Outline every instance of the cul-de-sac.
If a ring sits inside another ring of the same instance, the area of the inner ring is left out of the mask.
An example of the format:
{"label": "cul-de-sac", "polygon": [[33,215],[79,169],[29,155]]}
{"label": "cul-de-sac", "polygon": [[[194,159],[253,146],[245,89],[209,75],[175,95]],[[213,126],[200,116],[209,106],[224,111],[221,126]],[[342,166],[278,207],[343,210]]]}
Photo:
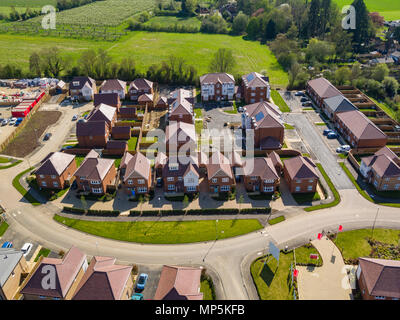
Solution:
{"label": "cul-de-sac", "polygon": [[[0,2],[0,300],[203,300],[365,300],[400,300],[400,2],[379,0],[6,0]],[[192,311],[182,303],[181,307],[189,317]],[[141,302],[127,301],[136,306]]]}

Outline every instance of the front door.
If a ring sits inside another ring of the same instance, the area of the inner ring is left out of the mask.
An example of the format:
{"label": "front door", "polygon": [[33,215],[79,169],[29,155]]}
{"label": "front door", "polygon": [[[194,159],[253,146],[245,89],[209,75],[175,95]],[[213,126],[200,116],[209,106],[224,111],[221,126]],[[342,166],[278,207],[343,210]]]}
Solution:
{"label": "front door", "polygon": [[214,186],[214,193],[218,193],[218,186]]}

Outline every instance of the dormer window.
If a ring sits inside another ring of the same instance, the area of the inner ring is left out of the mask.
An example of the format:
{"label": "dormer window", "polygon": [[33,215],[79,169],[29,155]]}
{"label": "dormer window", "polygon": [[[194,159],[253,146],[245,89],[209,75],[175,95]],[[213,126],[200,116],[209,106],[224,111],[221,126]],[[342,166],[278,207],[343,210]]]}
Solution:
{"label": "dormer window", "polygon": [[73,84],[73,86],[79,86],[80,82],[78,81],[74,81]]}
{"label": "dormer window", "polygon": [[169,170],[171,171],[175,171],[179,170],[179,165],[175,163],[176,164],[169,164]]}

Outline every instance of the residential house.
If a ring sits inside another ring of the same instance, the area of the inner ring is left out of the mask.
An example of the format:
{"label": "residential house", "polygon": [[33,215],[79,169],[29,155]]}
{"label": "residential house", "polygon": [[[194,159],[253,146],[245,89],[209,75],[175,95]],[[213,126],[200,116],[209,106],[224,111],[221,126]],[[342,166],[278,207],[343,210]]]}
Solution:
{"label": "residential house", "polygon": [[378,191],[387,191],[400,190],[400,159],[392,150],[385,146],[379,150],[372,156],[366,157],[361,158],[360,172],[364,178],[368,179],[369,183],[372,183]]}
{"label": "residential house", "polygon": [[359,265],[356,273],[358,282],[362,297],[365,300],[400,300],[400,261],[394,260],[379,259],[360,257],[359,260]]}
{"label": "residential house", "polygon": [[272,193],[276,191],[279,186],[280,180],[279,174],[277,172],[273,163],[272,159],[267,157],[263,158],[255,157],[256,158],[246,160],[243,168],[243,182],[245,187],[247,191],[251,192]]}
{"label": "residential house", "polygon": [[164,166],[168,161],[168,157],[167,156],[164,152],[158,151],[154,162],[154,166],[156,177],[162,177],[162,170]]}
{"label": "residential house", "polygon": [[153,94],[147,94],[147,93],[139,96],[137,102],[138,100],[139,105],[148,105],[149,107],[153,107],[154,103],[153,101],[154,97]]}
{"label": "residential house", "polygon": [[99,154],[95,151],[91,150],[85,158],[77,170],[74,175],[76,179],[78,187],[78,190],[95,194],[106,194],[108,186],[112,186],[115,184],[116,172],[116,168],[114,163],[114,159],[107,159],[99,158]]}
{"label": "residential house", "polygon": [[323,106],[324,99],[325,99],[341,95],[341,92],[326,79],[322,77],[321,78],[315,79],[308,81],[307,85],[306,86],[306,90],[308,94],[315,102],[319,107]]}
{"label": "residential house", "polygon": [[[42,257],[37,263],[25,282],[25,284],[19,293],[23,294],[25,300],[36,300],[40,299],[55,300],[70,300],[72,297],[79,283],[88,267],[88,265],[85,254],[76,247],[72,247],[65,255],[62,259]],[[55,275],[54,279],[49,278],[44,287],[43,283],[44,277],[50,274]]]}
{"label": "residential house", "polygon": [[346,98],[342,95],[338,95],[333,97],[324,99],[322,106],[322,109],[329,119],[333,120],[335,115],[339,113],[351,111],[358,110],[358,108]]}
{"label": "residential house", "polygon": [[262,102],[245,106],[242,115],[242,128],[253,130],[254,138],[254,147],[264,150],[274,150],[279,149],[282,147],[284,140],[284,125],[281,118],[282,114],[278,107],[270,102]]}
{"label": "residential house", "polygon": [[181,89],[176,90],[175,100],[171,102],[169,109],[168,116],[169,121],[185,122],[190,124],[194,124],[194,113],[193,106],[189,99],[192,98],[192,92],[187,90]]}
{"label": "residential house", "polygon": [[155,102],[155,108],[160,109],[168,109],[169,105],[168,102],[168,98],[163,96],[160,96],[158,100],[156,101]]}
{"label": "residential house", "polygon": [[276,171],[280,177],[283,173],[283,169],[284,167],[279,155],[275,152],[273,151],[268,154],[268,158],[270,158],[271,159]]}
{"label": "residential house", "polygon": [[76,126],[76,138],[77,136],[79,146],[83,148],[105,148],[109,138],[110,133],[110,129],[105,120],[101,120],[103,121],[98,121],[78,122]]}
{"label": "residential house", "polygon": [[210,73],[204,75],[200,77],[201,93],[202,101],[211,101],[232,100],[234,99],[235,89],[235,80],[233,76],[227,73]]}
{"label": "residential house", "polygon": [[168,152],[177,153],[175,152],[186,153],[190,150],[197,150],[196,133],[194,124],[191,124],[183,122],[178,122],[172,121],[166,128],[165,134],[166,138],[166,147]]}
{"label": "residential house", "polygon": [[173,266],[163,266],[163,267],[154,298],[154,300],[203,300],[203,293],[200,292],[200,286],[201,268]]}
{"label": "residential house", "polygon": [[120,99],[123,100],[125,99],[125,96],[127,92],[127,87],[126,82],[116,79],[112,79],[108,80],[104,80],[99,90],[100,93],[108,94],[111,93],[117,93]]}
{"label": "residential house", "polygon": [[260,74],[256,72],[252,72],[242,77],[242,90],[244,99],[247,104],[251,104],[270,100],[271,92],[269,82],[269,78]]}
{"label": "residential house", "polygon": [[42,188],[55,189],[63,189],[68,185],[70,185],[70,181],[73,175],[77,168],[75,160],[75,156],[70,154],[59,152],[55,152],[49,154],[42,162],[39,168],[35,172],[37,184],[41,190]]}
{"label": "residential house", "polygon": [[89,77],[82,77],[78,76],[80,77],[74,77],[71,82],[69,86],[69,88],[70,96],[76,99],[89,101],[93,100],[95,94],[97,89],[95,80]]}
{"label": "residential house", "polygon": [[22,251],[16,250],[12,248],[0,248],[0,300],[13,300],[15,296],[18,292],[24,275],[29,274],[29,268]]}
{"label": "residential house", "polygon": [[102,104],[109,105],[107,106],[111,106],[117,109],[117,112],[119,112],[121,105],[121,103],[119,95],[116,93],[102,93],[98,94],[95,94],[94,97],[94,107],[96,107]]}
{"label": "residential house", "polygon": [[107,124],[110,130],[114,125],[117,119],[117,109],[109,105],[101,104],[92,109],[92,111],[88,114],[87,118],[87,122],[96,121],[105,121]]}
{"label": "residential house", "polygon": [[131,137],[131,127],[129,126],[113,126],[111,134],[112,134],[112,138],[118,140],[129,140]]}
{"label": "residential house", "polygon": [[122,156],[128,149],[128,145],[127,141],[115,140],[109,140],[106,145],[105,152],[107,152],[108,155],[115,155]]}
{"label": "residential house", "polygon": [[129,155],[131,156],[124,155],[124,161],[125,171],[122,182],[122,187],[125,193],[132,196],[132,191],[136,194],[145,194],[149,193],[152,185],[151,164],[150,160],[140,152],[138,152],[134,155]]}
{"label": "residential house", "polygon": [[181,155],[177,156],[174,155],[169,157],[167,161],[157,162],[157,166],[162,167],[162,172],[164,191],[171,193],[194,193],[199,192],[199,185],[200,175],[199,170],[198,155],[184,156]]}
{"label": "residential house", "polygon": [[132,266],[122,265],[118,265],[115,258],[98,256],[95,256],[91,259],[90,264],[78,285],[73,296],[72,300],[130,300],[133,292],[133,283],[131,274],[132,270]]}
{"label": "residential house", "polygon": [[211,156],[206,166],[207,170],[207,176],[209,187],[210,192],[215,193],[223,192],[227,192],[231,191],[233,186],[235,185],[235,181],[232,170],[230,161],[219,151],[214,151]]}
{"label": "residential house", "polygon": [[154,93],[154,83],[146,79],[140,78],[136,79],[130,83],[128,92],[129,92],[130,99],[137,102],[139,97],[144,94],[149,94],[153,95]]}
{"label": "residential house", "polygon": [[301,156],[296,157],[284,160],[284,176],[289,188],[291,193],[315,193],[317,186],[319,178],[316,167],[314,163],[310,158]]}
{"label": "residential house", "polygon": [[387,142],[387,137],[385,133],[381,130],[368,118],[361,111],[355,110],[357,111],[351,111],[340,113],[335,116],[335,125],[338,130],[353,148],[377,148],[385,146]]}

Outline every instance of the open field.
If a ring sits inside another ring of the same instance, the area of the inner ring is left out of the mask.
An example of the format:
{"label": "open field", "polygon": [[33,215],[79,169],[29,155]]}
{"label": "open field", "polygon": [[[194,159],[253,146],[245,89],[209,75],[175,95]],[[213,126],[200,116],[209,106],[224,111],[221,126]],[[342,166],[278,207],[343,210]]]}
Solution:
{"label": "open field", "polygon": [[[8,16],[11,12],[11,7],[1,5],[2,3],[0,2],[0,14],[3,14]],[[19,13],[25,13],[27,8],[27,7],[15,7],[16,11]],[[42,9],[39,7],[28,7],[31,9],[34,11],[39,11]]]}
{"label": "open field", "polygon": [[0,34],[0,45],[2,49],[0,55],[0,64],[13,63],[18,65],[27,70],[29,63],[29,57],[32,52],[56,46],[61,49],[65,56],[74,64],[84,50],[102,48],[107,49],[110,55],[118,62],[127,57],[133,58],[139,71],[144,71],[151,65],[167,59],[170,55],[174,55],[185,58],[188,64],[194,65],[197,69],[199,75],[209,72],[209,64],[214,53],[220,48],[231,48],[237,61],[237,67],[234,73],[243,74],[255,71],[260,72],[265,71],[270,78],[271,83],[284,86],[288,84],[288,77],[281,67],[268,47],[255,41],[246,41],[241,38],[226,35],[196,34],[162,33],[138,31],[130,33],[118,42],[79,40],[60,38],[27,36],[4,34]]}
{"label": "open field", "polygon": [[42,7],[46,5],[51,5],[56,6],[57,2],[57,0],[1,0],[0,3],[1,6],[8,7],[14,6],[17,7],[28,7],[32,8],[37,7]]}
{"label": "open field", "polygon": [[[367,7],[370,12],[379,12],[383,16],[384,16],[386,20],[395,20],[400,19],[400,1],[394,0],[364,0]],[[346,5],[349,5],[353,3],[353,0],[334,0],[335,3],[341,8]]]}
{"label": "open field", "polygon": [[[216,221],[214,220],[161,222],[157,221],[135,221],[131,222],[89,221],[66,218],[55,214],[54,220],[74,229],[82,231],[86,233],[117,240],[142,243],[165,244],[191,243],[193,242],[212,241],[216,239]],[[219,220],[217,225],[218,235],[218,239],[223,239],[241,235],[261,229],[263,227],[258,220],[253,219],[243,220],[240,219],[236,220]]]}
{"label": "open field", "polygon": [[200,30],[201,22],[198,18],[194,17],[187,17],[165,16],[154,16],[148,21],[143,24],[147,26],[156,25],[156,24],[163,27],[173,26],[176,24],[179,26],[189,26],[198,27]]}

